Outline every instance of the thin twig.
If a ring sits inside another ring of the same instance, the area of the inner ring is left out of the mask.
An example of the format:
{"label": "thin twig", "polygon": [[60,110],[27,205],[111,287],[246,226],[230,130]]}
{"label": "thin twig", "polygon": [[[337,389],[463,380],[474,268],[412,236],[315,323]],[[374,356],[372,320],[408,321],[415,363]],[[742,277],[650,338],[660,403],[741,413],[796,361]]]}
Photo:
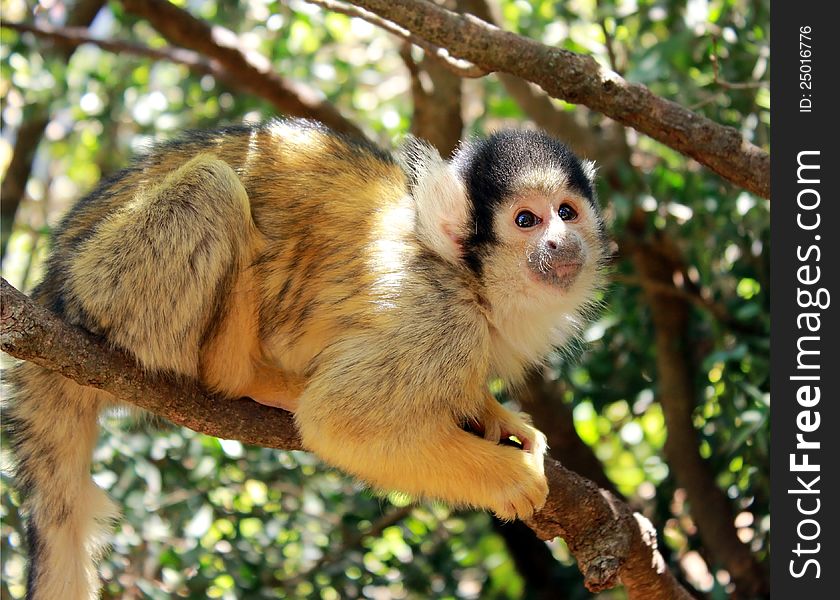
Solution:
{"label": "thin twig", "polygon": [[622,74],[622,70],[618,65],[617,57],[614,46],[615,42],[612,34],[608,30],[606,22],[606,18],[603,17],[599,19],[599,24],[605,39],[605,45],[610,63],[611,68],[617,73]]}
{"label": "thin twig", "polygon": [[634,276],[615,274],[611,278],[614,282],[641,287],[646,292],[667,295],[687,301],[710,313],[717,321],[734,331],[748,335],[766,335],[766,331],[755,325],[743,322],[732,316],[725,306],[690,290],[640,276]]}
{"label": "thin twig", "polygon": [[713,77],[714,83],[723,88],[736,90],[743,89],[753,89],[761,87],[770,87],[770,80],[763,81],[741,82],[728,82],[720,77],[719,68],[719,62],[717,50],[717,43],[718,39],[716,35],[712,35],[712,50],[710,54],[710,60],[713,70]]}
{"label": "thin twig", "polygon": [[3,21],[0,27],[25,33],[30,33],[40,38],[63,42],[75,46],[86,44],[91,44],[113,53],[133,55],[159,61],[163,60],[185,65],[194,70],[204,73],[216,75],[223,75],[224,71],[220,64],[212,59],[206,59],[196,52],[182,48],[175,47],[161,48],[153,48],[138,43],[122,40],[97,38],[92,36],[87,28],[81,27],[60,27],[44,24],[35,25],[26,23]]}
{"label": "thin twig", "polygon": [[486,76],[489,72],[476,66],[468,61],[458,59],[450,55],[446,49],[436,46],[419,37],[412,35],[410,31],[370,11],[336,0],[304,0],[307,2],[321,7],[332,12],[340,13],[353,18],[360,18],[388,32],[423,49],[429,55],[433,57],[454,74],[464,78],[478,78]]}

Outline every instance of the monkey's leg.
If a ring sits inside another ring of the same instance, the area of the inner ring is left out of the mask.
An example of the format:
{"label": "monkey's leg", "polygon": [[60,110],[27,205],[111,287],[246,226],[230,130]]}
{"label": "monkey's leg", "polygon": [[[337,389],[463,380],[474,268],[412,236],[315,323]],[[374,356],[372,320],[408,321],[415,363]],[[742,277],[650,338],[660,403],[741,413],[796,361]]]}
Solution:
{"label": "monkey's leg", "polygon": [[268,364],[262,356],[259,334],[259,301],[252,270],[249,266],[240,275],[225,305],[225,313],[213,334],[203,345],[201,351],[200,378],[207,387],[232,398],[247,396],[263,404],[294,412],[302,387],[302,381]]}
{"label": "monkey's leg", "polygon": [[98,433],[97,419],[100,407],[114,400],[108,394],[82,386],[31,363],[21,363],[12,369],[9,378],[11,392],[4,410],[4,427],[17,459],[15,476],[18,487],[25,497],[29,567],[27,585],[27,600],[89,600],[97,598],[100,585],[95,562],[106,546],[106,537],[119,512],[102,490],[90,480],[91,457]]}
{"label": "monkey's leg", "polygon": [[89,328],[101,330],[112,341],[134,354],[145,367],[199,377],[210,389],[232,397],[247,395],[265,403],[293,410],[297,391],[285,378],[262,364],[259,340],[259,299],[250,263],[264,244],[253,223],[246,191],[230,166],[210,154],[198,155],[163,179],[136,191],[131,200],[98,226],[93,235],[83,243],[73,264],[71,282],[85,315],[94,319]]}
{"label": "monkey's leg", "polygon": [[[145,369],[196,376],[202,340],[213,338],[213,327],[223,321],[230,290],[248,260],[254,231],[246,192],[230,167],[212,156],[198,156],[160,181],[133,190],[113,213],[93,228],[71,257],[67,284],[61,293],[66,318],[104,336],[133,355]],[[31,565],[29,579],[29,600],[84,600],[97,597],[98,581],[95,565],[106,524],[116,513],[102,491],[90,479],[91,454],[97,437],[97,415],[102,405],[114,399],[26,363],[19,368],[8,417],[29,521]],[[231,371],[253,359],[248,350],[232,354],[227,361]],[[242,333],[242,344],[250,349],[254,337]]]}
{"label": "monkey's leg", "polygon": [[[78,307],[84,325],[107,336],[109,340],[133,354],[143,366],[151,370],[171,371],[191,376],[198,376],[199,348],[223,323],[234,297],[232,291],[251,258],[258,240],[246,191],[230,166],[212,155],[204,154],[194,158],[159,181],[137,187],[116,212],[98,224],[92,233],[79,247],[71,266],[69,312]],[[257,332],[253,328],[239,332],[246,352],[235,351],[227,361],[250,360],[250,349]],[[239,364],[230,364],[231,371],[239,368]]]}
{"label": "monkey's leg", "polygon": [[299,397],[303,389],[303,383],[301,379],[292,377],[274,368],[261,364],[255,365],[252,381],[241,390],[241,395],[247,396],[262,404],[293,412],[297,409]]}

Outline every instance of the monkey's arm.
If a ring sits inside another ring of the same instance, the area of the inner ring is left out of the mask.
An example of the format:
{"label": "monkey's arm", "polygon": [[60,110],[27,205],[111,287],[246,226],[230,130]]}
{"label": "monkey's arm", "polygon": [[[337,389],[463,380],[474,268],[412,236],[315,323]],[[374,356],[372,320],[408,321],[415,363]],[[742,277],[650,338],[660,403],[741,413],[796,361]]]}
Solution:
{"label": "monkey's arm", "polygon": [[[326,460],[380,489],[402,491],[416,497],[438,499],[454,505],[488,508],[504,519],[527,518],[544,504],[548,489],[543,470],[544,436],[494,401],[495,408],[490,405],[482,381],[463,386],[454,400],[451,393],[457,390],[440,370],[412,359],[411,355],[397,355],[371,340],[363,338],[341,342],[325,353],[323,364],[310,380],[301,397],[296,419],[305,446]],[[492,430],[499,432],[496,440],[483,439],[462,429],[465,416],[484,420]],[[530,451],[497,443],[503,430],[530,440]]]}

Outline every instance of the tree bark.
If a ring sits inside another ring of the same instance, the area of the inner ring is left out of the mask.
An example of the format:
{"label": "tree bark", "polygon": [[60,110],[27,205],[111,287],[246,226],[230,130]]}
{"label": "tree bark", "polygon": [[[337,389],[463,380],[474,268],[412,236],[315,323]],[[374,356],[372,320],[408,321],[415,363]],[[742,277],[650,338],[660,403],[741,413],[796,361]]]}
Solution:
{"label": "tree bark", "polygon": [[410,75],[412,97],[414,108],[411,130],[412,134],[427,141],[437,148],[441,155],[445,158],[449,157],[459,144],[463,127],[462,109],[461,78],[454,74],[434,58],[426,55],[417,63],[411,57],[410,46],[406,44],[401,53]]}

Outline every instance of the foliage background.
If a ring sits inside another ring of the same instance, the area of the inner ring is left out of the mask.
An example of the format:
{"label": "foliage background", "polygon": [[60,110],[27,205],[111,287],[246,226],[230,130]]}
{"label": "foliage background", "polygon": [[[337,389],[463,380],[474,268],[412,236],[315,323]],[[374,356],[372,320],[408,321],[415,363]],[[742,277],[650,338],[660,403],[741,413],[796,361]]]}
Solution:
{"label": "foliage background", "polygon": [[[769,203],[732,186],[677,152],[582,108],[555,101],[554,108],[587,128],[591,148],[618,128],[621,140],[597,151],[613,157],[602,163],[599,194],[610,219],[616,257],[601,311],[572,352],[553,360],[555,420],[567,412],[577,435],[598,459],[596,471],[581,473],[598,481],[603,476],[658,528],[662,552],[679,576],[701,596],[724,599],[735,592],[725,564],[706,547],[684,487],[665,451],[666,436],[687,436],[702,457],[709,476],[731,501],[732,515],[720,515],[761,563],[769,548]],[[473,598],[590,598],[562,540],[547,544],[553,558],[538,577],[517,563],[515,536],[484,513],[458,513],[436,505],[410,506],[403,497],[376,498],[305,453],[269,451],[161,425],[158,429],[111,414],[96,454],[95,479],[125,508],[111,555],[104,561],[105,598]],[[276,113],[268,102],[180,64],[107,51],[90,44],[78,47],[67,62],[43,40],[5,28],[0,31],[1,165],[5,173],[23,124],[42,117],[47,121],[11,232],[4,228],[3,277],[27,291],[39,280],[52,226],[68,206],[144,146],[182,130],[266,118]],[[745,138],[766,149],[769,138],[769,1],[576,0],[569,2],[502,0],[497,3],[505,29],[588,55],[657,93],[740,131]],[[386,147],[396,144],[412,125],[411,79],[397,40],[369,23],[299,1],[176,1],[198,18],[237,32],[240,45],[267,58],[275,72],[318,89],[353,122]],[[634,256],[649,240],[665,243],[680,264],[670,297],[688,310],[681,342],[687,350],[690,432],[668,429],[657,383],[663,367],[651,305],[651,280]],[[464,135],[530,123],[530,117],[495,76],[463,81]],[[2,504],[2,599],[23,597],[24,541],[13,478],[4,449]],[[89,32],[99,38],[133,40],[157,49],[168,44],[154,28],[112,1],[95,18]],[[1,0],[4,21],[64,24],[70,7],[58,0]],[[621,589],[601,595],[621,599]]]}

